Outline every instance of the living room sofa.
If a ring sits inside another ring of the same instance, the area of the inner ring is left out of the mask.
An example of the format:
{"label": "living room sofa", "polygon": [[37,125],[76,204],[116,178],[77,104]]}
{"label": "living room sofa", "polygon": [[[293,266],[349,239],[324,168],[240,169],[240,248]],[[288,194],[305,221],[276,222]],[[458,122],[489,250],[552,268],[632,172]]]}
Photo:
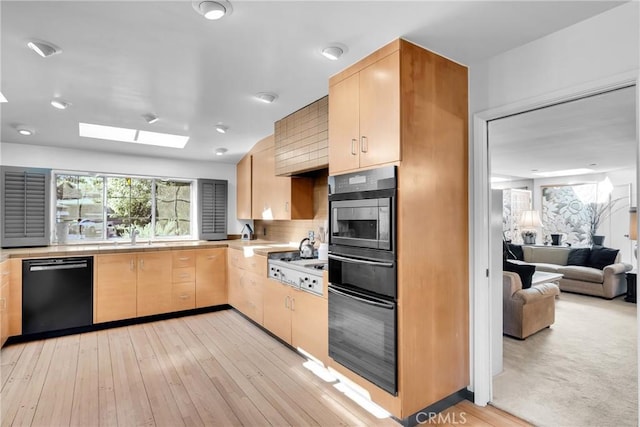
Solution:
{"label": "living room sofa", "polygon": [[[620,254],[617,250],[599,247],[587,248],[580,248],[526,245],[520,246],[521,251],[510,245],[512,251],[520,262],[536,265],[536,271],[543,271],[564,274],[559,281],[560,290],[611,299],[626,293],[627,286],[625,273],[633,268],[630,264],[620,262]],[[605,265],[601,262],[609,258]]]}
{"label": "living room sofa", "polygon": [[553,324],[555,320],[555,298],[560,292],[557,285],[553,283],[545,283],[532,286],[526,289],[522,289],[522,281],[519,274],[511,271],[503,271],[503,333],[516,338],[523,339]]}

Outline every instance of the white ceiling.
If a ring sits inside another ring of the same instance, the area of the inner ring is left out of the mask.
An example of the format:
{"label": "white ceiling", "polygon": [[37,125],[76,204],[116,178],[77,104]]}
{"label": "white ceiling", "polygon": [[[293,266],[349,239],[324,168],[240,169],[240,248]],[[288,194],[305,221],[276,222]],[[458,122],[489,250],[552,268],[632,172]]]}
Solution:
{"label": "white ceiling", "polygon": [[[460,1],[352,1],[233,1],[233,13],[219,21],[208,21],[194,11],[190,1],[4,1],[0,1],[1,27],[1,91],[10,102],[1,105],[1,141],[161,157],[235,162],[259,140],[273,132],[273,122],[327,94],[328,77],[400,36],[467,65],[519,46],[623,3],[611,1],[504,2]],[[158,148],[78,137],[78,121],[191,136],[185,149]],[[44,59],[25,47],[29,39],[42,39],[63,48],[63,53]],[[336,41],[349,49],[337,62],[328,61],[320,55],[320,49]],[[274,104],[266,105],[251,97],[260,91],[274,91],[280,96]],[[65,112],[52,108],[48,102],[57,95],[73,104]],[[21,123],[37,130],[32,137],[19,136],[14,128]],[[141,116],[151,112],[160,116],[160,122],[149,126]],[[230,127],[224,136],[213,129],[219,121]],[[217,147],[229,148],[227,156],[216,157],[213,153]]]}
{"label": "white ceiling", "polygon": [[542,178],[535,173],[584,168],[591,169],[596,173],[636,167],[636,98],[635,87],[629,87],[496,120],[489,123],[489,142],[491,161],[491,175],[497,177]]}

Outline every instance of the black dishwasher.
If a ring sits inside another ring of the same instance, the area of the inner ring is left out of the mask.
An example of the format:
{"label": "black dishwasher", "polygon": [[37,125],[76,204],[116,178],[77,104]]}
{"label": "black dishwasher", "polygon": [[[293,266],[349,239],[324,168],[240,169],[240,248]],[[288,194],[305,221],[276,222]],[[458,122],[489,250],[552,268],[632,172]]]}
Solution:
{"label": "black dishwasher", "polygon": [[93,325],[93,257],[71,257],[62,258],[23,260],[22,267],[22,334],[28,334],[56,331],[64,329]]}

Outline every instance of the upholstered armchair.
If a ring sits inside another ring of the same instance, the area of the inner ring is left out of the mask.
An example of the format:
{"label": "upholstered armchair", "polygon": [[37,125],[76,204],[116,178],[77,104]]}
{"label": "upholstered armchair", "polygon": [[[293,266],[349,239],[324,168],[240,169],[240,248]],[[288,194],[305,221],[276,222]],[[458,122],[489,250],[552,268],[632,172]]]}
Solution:
{"label": "upholstered armchair", "polygon": [[503,333],[520,339],[524,339],[533,334],[553,324],[555,320],[555,298],[560,292],[558,286],[552,283],[546,283],[533,286],[527,289],[522,289],[522,282],[520,276],[515,272],[503,271]]}

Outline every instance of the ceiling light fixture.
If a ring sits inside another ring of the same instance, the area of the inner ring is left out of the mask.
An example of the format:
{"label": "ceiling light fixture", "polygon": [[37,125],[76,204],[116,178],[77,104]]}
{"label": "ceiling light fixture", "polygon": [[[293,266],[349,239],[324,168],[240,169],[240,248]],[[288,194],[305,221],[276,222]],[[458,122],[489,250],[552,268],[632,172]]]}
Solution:
{"label": "ceiling light fixture", "polygon": [[69,107],[71,104],[63,100],[56,98],[51,101],[51,105],[55,108],[58,109],[63,110]]}
{"label": "ceiling light fixture", "polygon": [[44,58],[51,56],[55,54],[61,53],[62,51],[61,49],[47,42],[32,40],[27,43],[27,46],[39,55]]}
{"label": "ceiling light fixture", "polygon": [[217,156],[221,156],[225,154],[228,150],[225,148],[220,148],[216,149],[215,153]]}
{"label": "ceiling light fixture", "polygon": [[333,60],[337,60],[341,57],[344,52],[344,51],[341,47],[335,46],[330,46],[325,48],[321,51],[322,55],[328,59]]}
{"label": "ceiling light fixture", "polygon": [[3,97],[5,96],[0,92],[0,103],[4,103],[8,102],[6,98],[7,97]]}
{"label": "ceiling light fixture", "polygon": [[231,14],[233,10],[232,6],[228,1],[224,0],[211,1],[194,0],[192,3],[193,8],[206,19],[211,20],[218,20],[222,18]]}
{"label": "ceiling light fixture", "polygon": [[152,113],[148,113],[143,115],[142,116],[148,124],[152,124],[156,123],[159,119],[160,118],[156,115]]}
{"label": "ceiling light fixture", "polygon": [[227,132],[228,128],[229,127],[222,124],[219,124],[215,126],[215,130],[220,133],[223,134],[224,134]]}
{"label": "ceiling light fixture", "polygon": [[278,95],[274,93],[268,92],[262,92],[255,95],[255,97],[259,100],[265,103],[273,103],[278,97]]}
{"label": "ceiling light fixture", "polygon": [[19,134],[25,136],[30,136],[34,134],[34,132],[33,130],[23,126],[18,126],[16,129]]}

